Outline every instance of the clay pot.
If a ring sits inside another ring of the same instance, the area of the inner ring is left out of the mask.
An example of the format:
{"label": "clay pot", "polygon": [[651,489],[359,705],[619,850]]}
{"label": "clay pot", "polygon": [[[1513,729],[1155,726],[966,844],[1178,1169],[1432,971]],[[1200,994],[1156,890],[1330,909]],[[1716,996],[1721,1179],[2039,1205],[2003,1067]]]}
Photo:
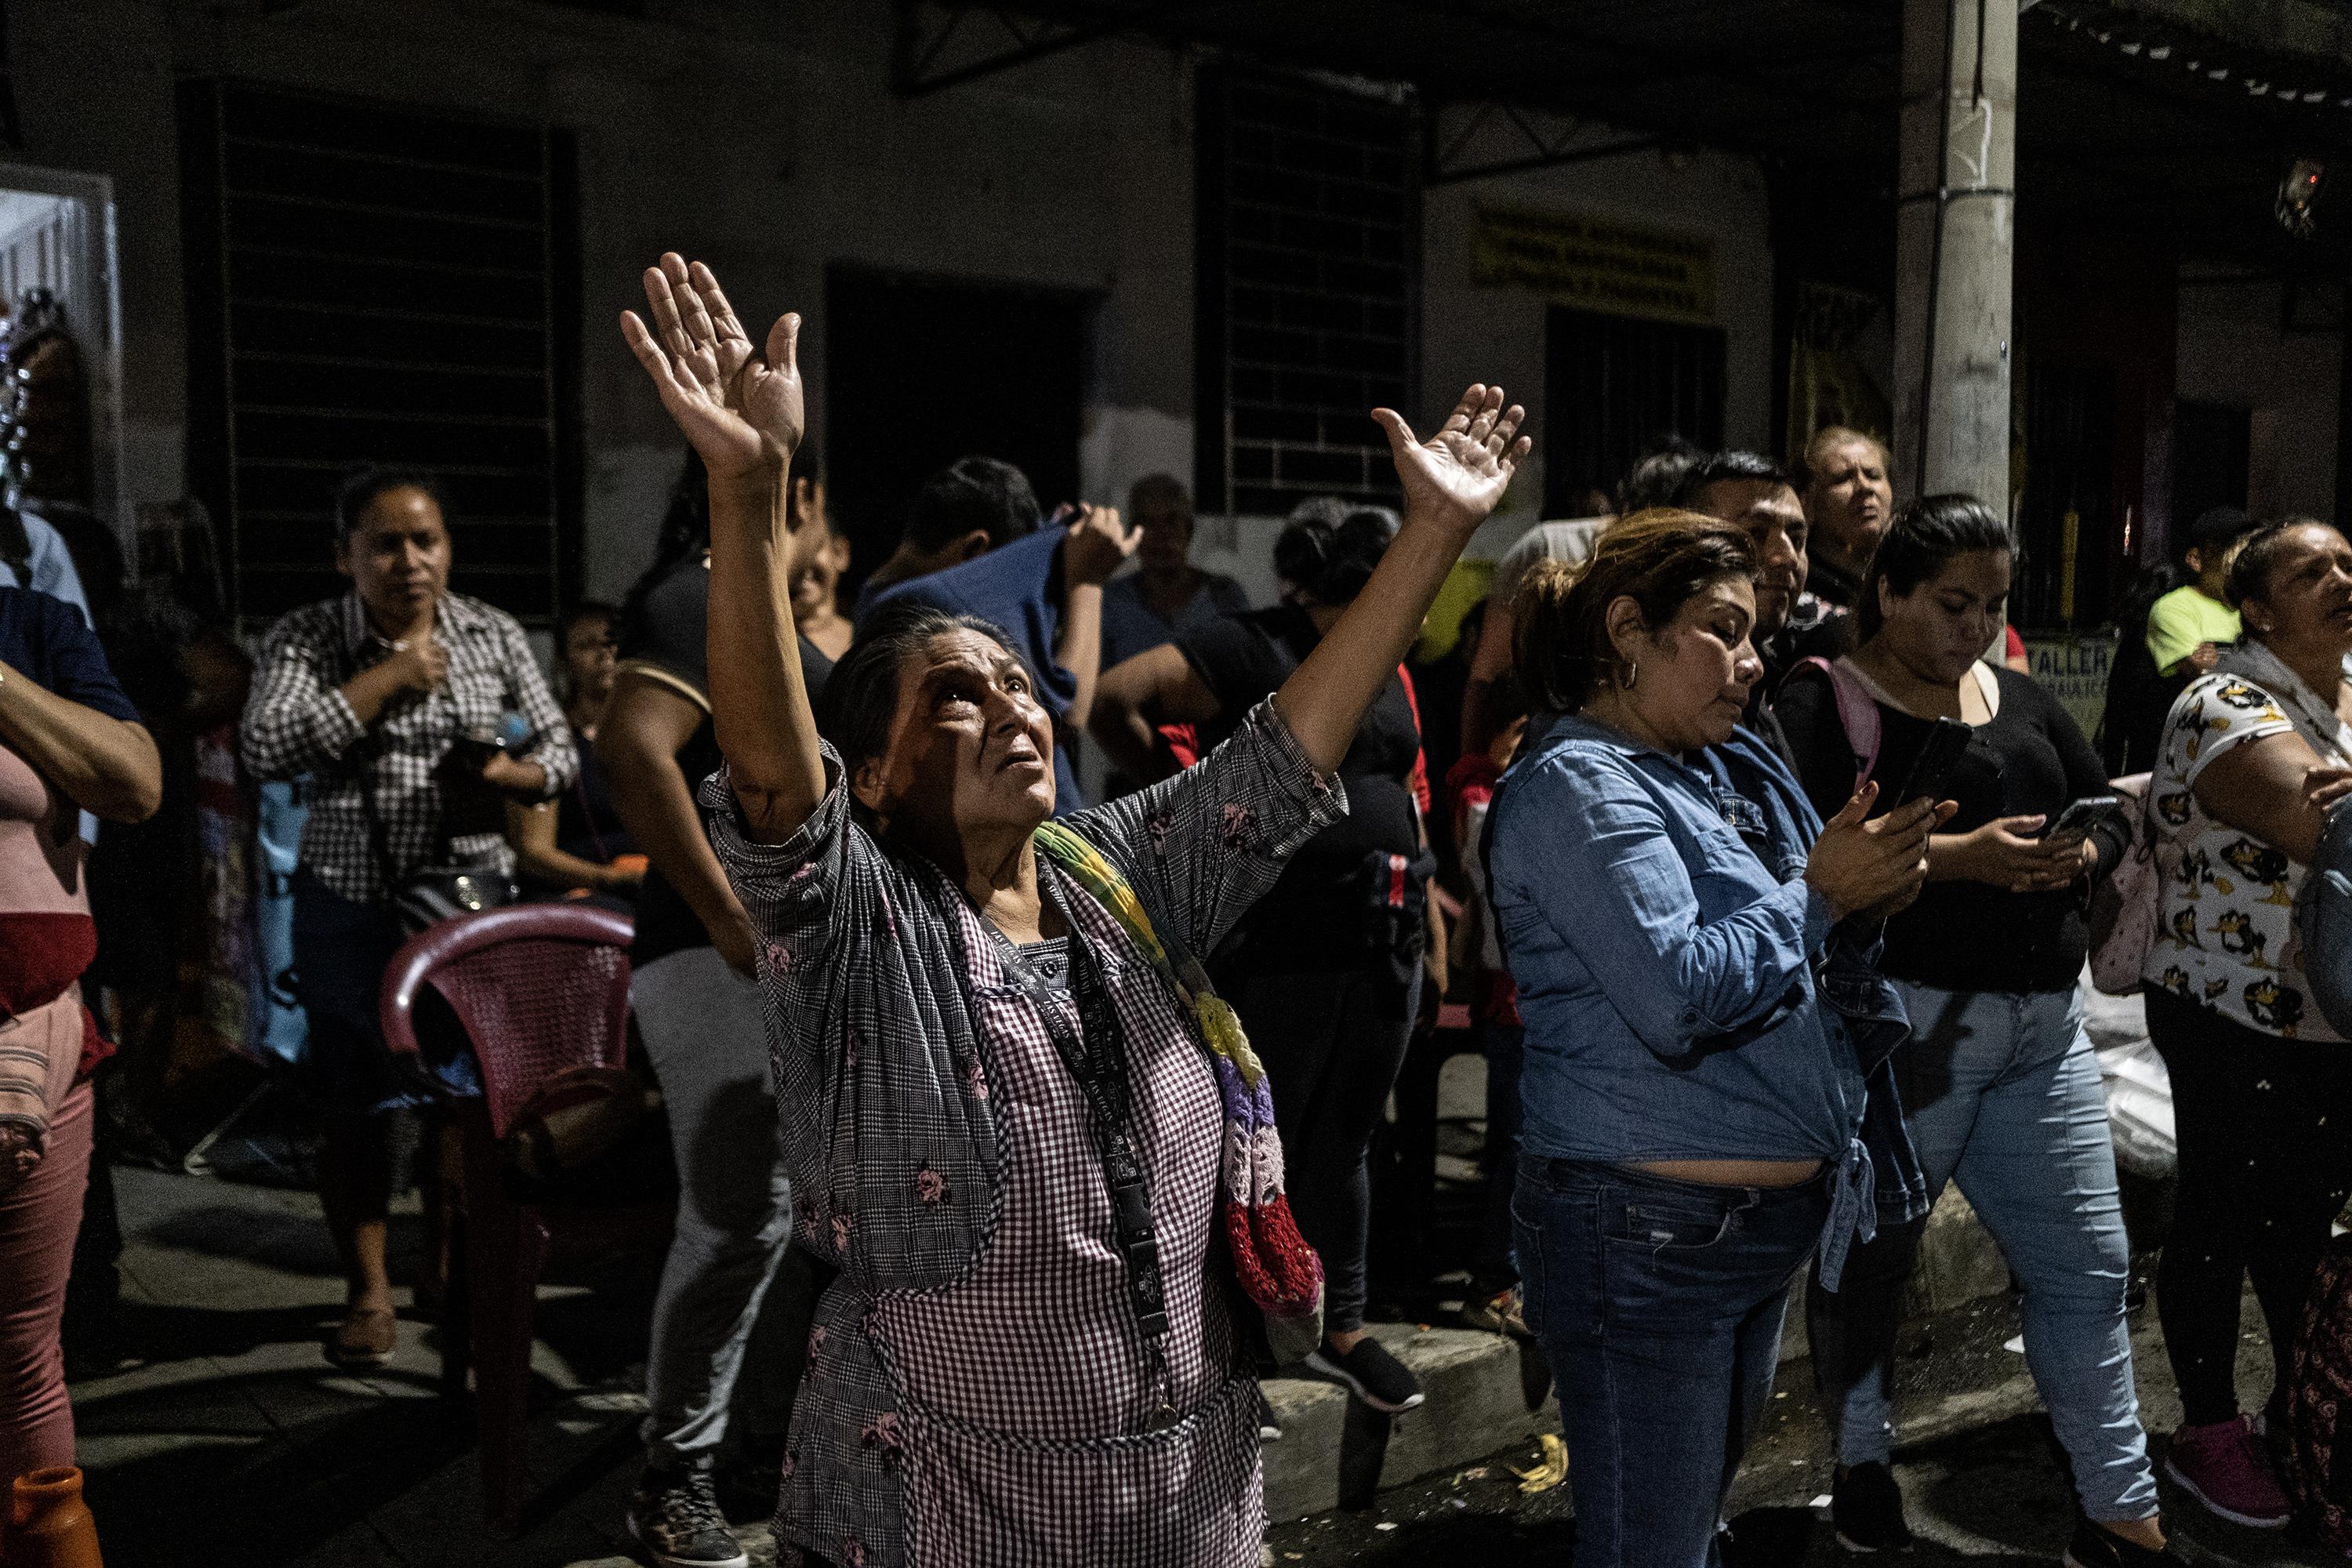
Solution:
{"label": "clay pot", "polygon": [[103,1568],[94,1521],[82,1498],[82,1471],[71,1466],[35,1470],[15,1479],[7,1527],[0,1534],[0,1561],[8,1568]]}

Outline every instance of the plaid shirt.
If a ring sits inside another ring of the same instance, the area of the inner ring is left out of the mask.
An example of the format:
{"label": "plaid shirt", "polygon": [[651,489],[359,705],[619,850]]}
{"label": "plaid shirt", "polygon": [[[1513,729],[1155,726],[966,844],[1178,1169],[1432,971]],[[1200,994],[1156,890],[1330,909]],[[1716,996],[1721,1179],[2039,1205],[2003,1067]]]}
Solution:
{"label": "plaid shirt", "polygon": [[[1127,1036],[1136,1138],[1148,1163],[1171,1327],[1165,1342],[1177,1426],[1141,1430],[1160,1396],[1133,1318],[1084,1105],[1029,994],[1006,983],[999,951],[963,896],[933,865],[878,844],[851,819],[838,756],[827,746],[828,795],[786,843],[762,847],[743,835],[725,768],[702,786],[713,847],[761,936],[758,956],[799,1243],[842,1269],[817,1306],[808,1367],[793,1408],[778,1523],[785,1563],[810,1551],[845,1568],[1087,1563],[1094,1568],[1255,1568],[1262,1519],[1256,1407],[1212,1271],[1221,1116],[1217,1089],[1181,1005],[1106,910],[1049,863],[1038,866],[1103,967]],[[1313,770],[1269,700],[1199,764],[1170,780],[1067,820],[1139,888],[1147,885],[1186,946],[1205,953],[1276,880],[1292,853],[1348,809],[1339,781]]]}
{"label": "plaid shirt", "polygon": [[[268,632],[240,729],[240,753],[247,771],[264,781],[313,776],[298,862],[342,898],[371,903],[384,895],[362,776],[369,780],[390,863],[401,873],[442,858],[446,805],[437,768],[452,744],[471,731],[496,733],[508,711],[519,712],[530,728],[522,757],[545,770],[550,795],[568,786],[579,766],[573,740],[518,623],[505,613],[463,595],[446,593],[437,606],[435,637],[448,652],[447,679],[427,694],[403,693],[386,705],[373,731],[362,725],[339,687],[394,652],[391,642],[373,633],[356,591],[289,613]],[[456,860],[511,870],[514,856],[501,830],[453,836],[446,850]]]}

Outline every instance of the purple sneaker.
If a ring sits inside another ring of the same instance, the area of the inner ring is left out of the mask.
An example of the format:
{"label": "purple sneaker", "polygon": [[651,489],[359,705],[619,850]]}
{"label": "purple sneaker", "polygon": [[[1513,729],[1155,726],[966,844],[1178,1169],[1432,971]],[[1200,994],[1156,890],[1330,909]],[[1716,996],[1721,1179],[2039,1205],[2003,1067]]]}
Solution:
{"label": "purple sneaker", "polygon": [[2234,1523],[2256,1529],[2277,1529],[2289,1523],[2293,1509],[2245,1415],[2218,1423],[2179,1427],[2172,1436],[2165,1466],[2169,1477],[2212,1514]]}

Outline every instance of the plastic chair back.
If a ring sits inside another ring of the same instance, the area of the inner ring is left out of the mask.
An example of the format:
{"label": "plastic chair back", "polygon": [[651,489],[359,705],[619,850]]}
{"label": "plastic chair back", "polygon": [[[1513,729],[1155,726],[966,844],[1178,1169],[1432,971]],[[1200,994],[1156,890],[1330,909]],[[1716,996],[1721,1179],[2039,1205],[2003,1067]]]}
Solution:
{"label": "plastic chair back", "polygon": [[512,906],[440,922],[411,938],[392,959],[382,994],[381,1021],[387,1045],[394,1053],[417,1053],[413,1012],[419,987],[429,985],[449,1005],[468,1037],[478,1061],[492,1134],[502,1138],[540,1086],[560,1070],[578,1066],[622,1066],[625,1053],[631,921],[622,915],[583,904],[535,903]]}

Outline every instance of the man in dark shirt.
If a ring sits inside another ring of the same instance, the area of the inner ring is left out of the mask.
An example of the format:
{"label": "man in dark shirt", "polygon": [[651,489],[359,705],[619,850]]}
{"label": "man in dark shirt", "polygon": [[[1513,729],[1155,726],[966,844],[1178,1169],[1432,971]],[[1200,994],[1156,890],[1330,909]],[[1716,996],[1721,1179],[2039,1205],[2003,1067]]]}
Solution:
{"label": "man in dark shirt", "polygon": [[1793,480],[1777,462],[1756,453],[1733,450],[1712,455],[1689,472],[1677,497],[1677,505],[1738,525],[1749,534],[1761,573],[1755,590],[1756,616],[1751,637],[1766,674],[1753,689],[1744,722],[1789,754],[1770,711],[1770,699],[1790,669],[1808,657],[1836,658],[1850,643],[1850,616],[1840,610],[1807,626],[1795,622],[1801,591],[1808,579],[1810,527]]}
{"label": "man in dark shirt", "polygon": [[853,607],[852,619],[863,621],[884,592],[898,585],[957,566],[1032,535],[1039,527],[1041,511],[1030,481],[1018,467],[996,458],[975,455],[964,458],[927,479],[908,502],[898,543],[891,554],[868,574]]}
{"label": "man in dark shirt", "polygon": [[[632,950],[632,1006],[667,1109],[681,1190],[677,1226],[656,1301],[647,1361],[646,1468],[628,1508],[631,1532],[665,1568],[700,1568],[745,1560],[718,1505],[715,1458],[733,1416],[743,1423],[744,1484],[772,1496],[784,1442],[790,1382],[772,1375],[737,1381],[747,1356],[772,1363],[804,1335],[808,1295],[783,1266],[792,1221],[789,1184],[782,1158],[751,925],[709,845],[692,795],[721,762],[709,710],[705,647],[709,605],[708,548],[691,548],[643,584],[621,637],[621,663],[596,743],[616,812],[648,858]],[[790,510],[787,571],[803,571],[825,540],[812,480],[795,472]],[[832,663],[804,637],[799,647],[807,689],[821,692]]]}

